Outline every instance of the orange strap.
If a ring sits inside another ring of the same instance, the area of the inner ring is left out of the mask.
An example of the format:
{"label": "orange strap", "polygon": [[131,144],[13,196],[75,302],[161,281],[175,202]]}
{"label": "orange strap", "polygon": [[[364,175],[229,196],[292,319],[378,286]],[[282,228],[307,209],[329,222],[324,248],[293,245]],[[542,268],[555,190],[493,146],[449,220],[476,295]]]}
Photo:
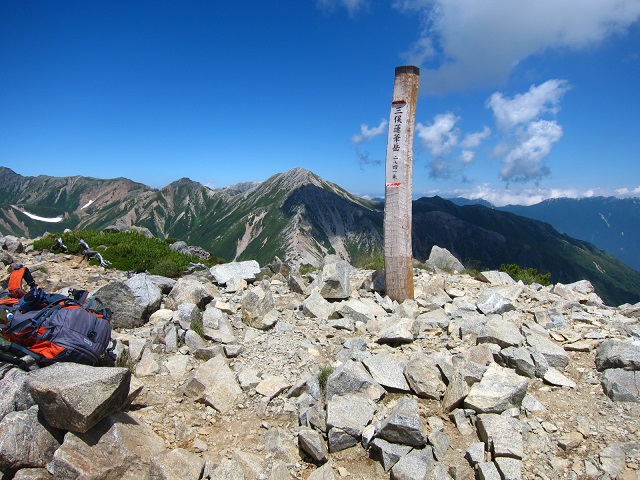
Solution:
{"label": "orange strap", "polygon": [[9,290],[11,296],[15,298],[19,298],[23,297],[26,293],[26,291],[22,289],[22,284],[23,278],[27,267],[22,267],[12,271],[9,280],[7,289]]}

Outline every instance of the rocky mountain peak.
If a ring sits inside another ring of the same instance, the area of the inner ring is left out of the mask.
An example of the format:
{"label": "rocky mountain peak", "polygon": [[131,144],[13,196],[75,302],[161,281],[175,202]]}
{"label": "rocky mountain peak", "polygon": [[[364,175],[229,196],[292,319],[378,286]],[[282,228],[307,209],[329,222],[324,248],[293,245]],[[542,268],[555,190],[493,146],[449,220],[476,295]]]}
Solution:
{"label": "rocky mountain peak", "polygon": [[326,182],[312,172],[303,168],[295,168],[270,178],[277,179],[281,188],[292,190],[299,187],[310,184],[322,187]]}

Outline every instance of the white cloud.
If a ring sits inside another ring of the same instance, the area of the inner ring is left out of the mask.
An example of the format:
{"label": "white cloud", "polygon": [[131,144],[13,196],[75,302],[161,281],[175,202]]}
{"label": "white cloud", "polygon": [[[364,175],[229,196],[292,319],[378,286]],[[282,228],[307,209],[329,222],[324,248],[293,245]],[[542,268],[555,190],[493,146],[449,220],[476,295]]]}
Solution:
{"label": "white cloud", "polygon": [[460,158],[464,165],[468,165],[472,163],[474,161],[475,157],[475,152],[474,152],[470,150],[462,150],[461,155],[460,153]]}
{"label": "white cloud", "polygon": [[632,189],[626,188],[620,188],[616,190],[615,191],[617,196],[624,197],[640,197],[640,186],[637,187]]}
{"label": "white cloud", "polygon": [[411,46],[409,51],[402,54],[401,56],[405,62],[405,63],[413,65],[423,65],[426,61],[435,57],[437,53],[431,38],[424,37],[419,39]]}
{"label": "white cloud", "polygon": [[366,143],[370,141],[377,136],[385,133],[387,125],[387,120],[382,119],[379,125],[376,127],[369,128],[369,124],[361,124],[360,128],[361,132],[360,134],[353,135],[351,142],[356,145],[362,143]]}
{"label": "white cloud", "polygon": [[465,136],[461,143],[461,146],[468,149],[476,148],[480,145],[482,141],[489,137],[491,133],[491,129],[489,127],[485,126],[482,131],[478,132],[471,133],[466,135]]}
{"label": "white cloud", "polygon": [[417,123],[415,129],[417,134],[420,139],[423,146],[430,151],[433,156],[440,157],[451,152],[458,145],[459,129],[454,127],[460,118],[451,113],[436,115],[433,124],[424,125],[421,123]]}
{"label": "white cloud", "polygon": [[558,110],[558,105],[564,94],[570,87],[565,80],[552,79],[538,86],[532,85],[527,93],[515,95],[511,100],[499,92],[492,94],[487,102],[487,106],[492,109],[497,126],[503,130],[510,130],[521,124],[525,124],[540,117],[544,113],[556,114]]}
{"label": "white cloud", "polygon": [[550,174],[550,168],[543,163],[554,145],[560,140],[563,134],[563,128],[554,120],[540,119],[544,115],[555,116],[558,112],[561,99],[570,87],[566,80],[551,79],[538,86],[534,85],[525,93],[508,98],[499,92],[492,94],[486,104],[493,111],[494,119],[503,136],[501,141],[494,149],[494,155],[503,159],[503,165],[500,171],[500,178],[507,182],[519,182],[538,181]]}
{"label": "white cloud", "polygon": [[[412,13],[417,10],[422,17],[424,26],[422,33],[406,56],[407,61],[423,68],[423,74],[431,80],[423,87],[428,93],[442,94],[471,87],[483,87],[503,84],[514,67],[529,56],[560,48],[579,49],[598,44],[615,33],[623,33],[640,18],[640,0],[600,0],[596,1],[574,0],[489,0],[482,2],[475,0],[399,0],[394,3],[395,8]],[[424,63],[437,52],[439,62],[435,67],[425,68]]]}
{"label": "white cloud", "polygon": [[463,170],[475,161],[475,150],[491,133],[491,129],[485,126],[483,130],[462,136],[461,132],[457,125],[461,119],[449,111],[448,113],[436,115],[433,122],[425,124],[416,123],[416,132],[422,147],[429,151],[432,157],[428,165],[430,178],[451,178],[462,174]]}
{"label": "white cloud", "polygon": [[[520,189],[516,190],[512,189],[496,189],[487,184],[482,184],[469,189],[458,189],[445,191],[439,190],[432,190],[424,193],[424,195],[438,195],[444,198],[453,198],[460,197],[475,200],[481,199],[489,202],[495,206],[499,207],[507,205],[532,205],[548,199],[559,198],[587,198],[595,196],[610,196],[614,195],[614,191],[599,188],[595,189],[580,190],[576,188],[556,189],[542,189],[538,188]],[[616,195],[623,198],[626,195]]]}
{"label": "white cloud", "polygon": [[555,121],[539,120],[529,124],[526,129],[521,130],[518,135],[519,143],[508,153],[503,162],[503,166],[500,172],[500,176],[504,181],[525,182],[533,180],[537,181],[550,173],[549,168],[543,164],[543,160],[549,153],[553,144],[559,141],[563,134],[562,129]]}

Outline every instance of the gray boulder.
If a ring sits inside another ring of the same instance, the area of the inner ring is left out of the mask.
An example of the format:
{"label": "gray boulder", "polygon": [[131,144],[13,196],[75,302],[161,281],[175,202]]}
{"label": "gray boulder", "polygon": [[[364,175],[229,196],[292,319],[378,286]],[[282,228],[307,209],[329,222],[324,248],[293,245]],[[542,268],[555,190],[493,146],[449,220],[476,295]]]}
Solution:
{"label": "gray boulder", "polygon": [[358,439],[352,435],[337,427],[329,428],[328,435],[329,451],[333,453],[349,448],[358,444]]}
{"label": "gray boulder", "polygon": [[515,307],[511,301],[503,296],[502,294],[494,289],[489,288],[482,291],[476,303],[479,310],[486,315],[491,314],[501,314],[515,309]]}
{"label": "gray boulder", "polygon": [[413,326],[414,320],[410,318],[400,318],[395,315],[386,319],[376,339],[376,343],[395,345],[410,343],[414,340]]}
{"label": "gray boulder", "polygon": [[233,372],[229,367],[224,357],[220,355],[212,358],[203,364],[196,370],[191,378],[184,387],[184,393],[196,401],[210,406],[222,413],[226,413],[235,407],[237,398],[242,394],[242,390]]}
{"label": "gray boulder", "polygon": [[243,296],[241,301],[242,309],[242,318],[245,323],[250,326],[261,330],[265,330],[273,326],[277,320],[277,317],[266,315],[273,310],[275,306],[273,297],[270,288],[268,280],[264,280],[260,285],[247,291]]}
{"label": "gray boulder", "polygon": [[0,364],[0,390],[2,393],[0,396],[0,421],[7,414],[14,411],[26,410],[35,404],[27,385],[28,374],[18,368],[5,364]]}
{"label": "gray boulder", "polygon": [[519,375],[514,371],[510,369],[501,367],[495,363],[491,363],[479,382],[473,385],[464,401],[465,407],[472,409],[479,413],[500,413],[511,408],[520,407],[527,390],[529,383],[528,379]]}
{"label": "gray boulder", "polygon": [[598,346],[596,358],[596,367],[598,371],[602,371],[606,369],[623,369],[636,371],[640,370],[640,346],[630,343],[615,339],[610,339],[603,342]]}
{"label": "gray boulder", "polygon": [[[142,310],[142,317],[145,321],[148,320],[151,314],[160,308],[162,297],[162,291],[160,287],[150,279],[148,275],[143,272],[132,277],[126,281],[124,283],[131,291],[136,301]],[[99,298],[97,292],[94,296]]]}
{"label": "gray boulder", "polygon": [[366,324],[370,321],[375,321],[376,317],[376,313],[381,313],[373,310],[359,299],[349,299],[338,307],[336,311],[343,317],[351,318],[354,321],[360,321]]}
{"label": "gray boulder", "polygon": [[315,463],[322,463],[326,461],[328,456],[328,452],[327,447],[320,433],[312,428],[305,427],[301,427],[298,433],[298,441],[300,448],[312,458]]}
{"label": "gray boulder", "polygon": [[8,235],[3,238],[4,242],[3,243],[6,250],[11,254],[21,253],[24,252],[24,246],[21,240],[13,235]]}
{"label": "gray boulder", "polygon": [[322,466],[311,473],[307,479],[308,480],[336,480],[336,476],[333,471],[332,467],[330,463],[327,463]]}
{"label": "gray boulder", "polygon": [[446,249],[433,245],[430,255],[426,263],[428,265],[446,271],[455,271],[460,272],[464,270],[464,267],[461,262]]}
{"label": "gray boulder", "polygon": [[126,401],[129,393],[131,374],[126,368],[102,368],[70,363],[60,363],[30,373],[28,384],[31,394],[47,422],[53,427],[82,433],[87,431],[104,418],[122,407]]}
{"label": "gray boulder", "polygon": [[200,457],[182,448],[176,448],[169,451],[164,451],[152,457],[150,463],[149,476],[155,480],[172,480],[176,479],[187,480],[199,480],[203,471],[204,465],[204,460]]}
{"label": "gray boulder", "polygon": [[602,376],[601,383],[605,394],[610,398],[615,401],[631,402],[640,403],[640,371],[632,371],[621,369],[607,369]]}
{"label": "gray boulder", "polygon": [[330,318],[334,312],[334,307],[318,292],[314,290],[302,303],[302,309],[305,314],[306,315],[312,318],[325,319]]}
{"label": "gray boulder", "polygon": [[418,404],[414,397],[405,396],[400,399],[389,415],[380,425],[375,436],[393,443],[397,443],[419,448],[427,445],[427,439],[421,419],[418,410]]}
{"label": "gray boulder", "polygon": [[[106,307],[110,308],[113,312],[112,324],[114,328],[136,328],[146,324],[154,310],[152,305],[142,303],[143,297],[139,296],[124,282],[115,282],[111,282],[91,292],[90,297],[100,299]],[[154,285],[153,287],[160,296],[160,290]],[[137,294],[142,295],[143,288]],[[156,310],[160,305],[158,301]]]}
{"label": "gray boulder", "polygon": [[500,474],[494,462],[482,462],[476,465],[478,480],[501,480]]}
{"label": "gray boulder", "polygon": [[398,461],[412,450],[412,446],[398,444],[389,442],[380,438],[375,438],[371,443],[372,450],[377,453],[377,457],[379,458],[385,471],[388,472]]}
{"label": "gray boulder", "polygon": [[161,372],[160,356],[149,348],[144,348],[140,360],[135,367],[135,375],[137,378],[154,376]]}
{"label": "gray boulder", "polygon": [[524,454],[523,429],[522,423],[518,420],[509,416],[494,414],[480,414],[477,418],[477,429],[479,438],[485,443],[486,450],[493,453],[494,457],[506,457],[522,459]]}
{"label": "gray boulder", "polygon": [[549,366],[562,370],[566,367],[569,362],[569,357],[566,351],[547,337],[526,329],[525,334],[526,340],[530,347],[544,357]]}
{"label": "gray boulder", "polygon": [[500,474],[500,479],[511,480],[522,480],[523,463],[522,460],[506,457],[496,457],[494,462]]}
{"label": "gray boulder", "polygon": [[70,478],[103,479],[134,479],[147,478],[151,459],[165,450],[163,440],[149,427],[142,422],[138,422],[125,413],[118,412],[107,417],[86,433],[76,434],[70,432],[65,436],[63,444],[56,451],[52,460],[47,467],[54,478],[66,479]]}
{"label": "gray boulder", "polygon": [[169,246],[170,250],[180,252],[186,254],[188,254],[189,250],[188,249],[187,243],[183,241],[178,241],[173,243]]}
{"label": "gray boulder", "polygon": [[416,448],[400,459],[391,469],[391,478],[394,480],[405,480],[424,479],[428,478],[434,468],[435,464],[431,447],[428,446],[421,449]]}
{"label": "gray boulder", "polygon": [[27,410],[8,413],[0,422],[0,470],[8,473],[24,468],[44,467],[53,457],[54,452],[61,445],[64,432],[43,425],[38,417],[38,407],[34,406]]}
{"label": "gray boulder", "polygon": [[376,410],[376,404],[371,400],[363,396],[354,394],[346,394],[344,395],[334,395],[327,404],[327,427],[330,428],[336,427],[359,440],[365,427],[371,422]]}
{"label": "gray boulder", "polygon": [[426,332],[445,329],[449,326],[450,321],[449,317],[443,308],[438,307],[438,308],[421,314],[417,317],[414,323],[413,330],[414,335],[419,338],[424,338]]}
{"label": "gray boulder", "polygon": [[336,368],[328,378],[325,389],[325,397],[328,402],[335,395],[344,395],[350,393],[360,393],[364,394],[370,399],[376,401],[380,399],[386,393],[383,387],[375,381],[360,362],[349,360]]}
{"label": "gray boulder", "polygon": [[485,271],[480,273],[480,279],[488,282],[494,285],[513,285],[516,283],[513,279],[508,273],[499,271]]}
{"label": "gray boulder", "polygon": [[214,279],[217,284],[224,285],[232,279],[236,278],[240,278],[250,283],[256,280],[261,271],[260,267],[257,261],[253,260],[237,262],[232,262],[224,264],[219,264],[211,267],[210,271]]}
{"label": "gray boulder", "polygon": [[317,277],[318,290],[321,296],[326,299],[336,300],[349,298],[351,294],[351,286],[349,276],[351,266],[344,262],[333,262],[324,264],[321,274]]}
{"label": "gray boulder", "polygon": [[196,304],[190,303],[179,304],[176,312],[177,314],[177,320],[181,328],[187,330],[191,327],[191,323],[201,319],[202,315]]}
{"label": "gray boulder", "polygon": [[528,350],[522,347],[510,347],[504,348],[500,351],[500,356],[505,365],[514,369],[516,373],[523,376],[532,378],[536,376],[536,365],[534,360]]}
{"label": "gray boulder", "polygon": [[192,330],[186,330],[184,337],[184,344],[189,348],[189,352],[194,353],[199,349],[207,347],[208,343],[197,333]]}
{"label": "gray boulder", "polygon": [[449,435],[442,431],[438,430],[433,430],[428,436],[428,442],[432,447],[433,453],[437,461],[441,461],[443,460],[450,446],[451,442]]}
{"label": "gray boulder", "polygon": [[298,270],[292,270],[288,277],[288,285],[292,293],[304,294],[308,287],[308,283],[300,274]]}
{"label": "gray boulder", "polygon": [[536,322],[542,326],[547,329],[560,328],[564,328],[567,324],[563,314],[554,308],[555,309],[549,309],[537,311],[534,313]]}
{"label": "gray boulder", "polygon": [[498,345],[503,348],[520,346],[524,342],[524,338],[516,325],[507,320],[505,320],[499,315],[490,315],[486,323],[477,338],[477,343],[493,343]]}
{"label": "gray boulder", "polygon": [[118,233],[128,233],[131,231],[131,227],[122,219],[118,219],[115,224],[109,225],[103,228],[101,232]]}
{"label": "gray boulder", "polygon": [[219,293],[217,289],[214,285],[198,276],[190,275],[181,278],[178,280],[165,300],[165,307],[172,310],[177,310],[179,304],[188,303],[196,304],[199,309],[204,309],[207,304]]}
{"label": "gray boulder", "polygon": [[578,386],[574,381],[567,377],[556,369],[550,366],[545,373],[542,378],[545,383],[556,386],[562,386],[570,388],[575,388]]}
{"label": "gray boulder", "polygon": [[440,400],[444,394],[446,387],[444,383],[439,369],[436,360],[426,355],[420,354],[411,358],[404,367],[403,373],[412,391],[416,393],[419,397],[437,400]]}
{"label": "gray boulder", "polygon": [[217,343],[227,344],[234,343],[236,339],[231,325],[226,314],[219,309],[210,304],[206,308],[202,315],[203,330],[205,339],[213,341]]}
{"label": "gray boulder", "polygon": [[177,280],[162,276],[158,275],[147,275],[147,278],[153,283],[161,290],[162,294],[168,294],[175,285]]}
{"label": "gray boulder", "polygon": [[389,389],[408,392],[410,388],[405,377],[403,372],[406,361],[400,361],[390,354],[382,353],[363,359],[362,362],[365,366],[375,381],[384,387]]}
{"label": "gray boulder", "polygon": [[51,475],[46,468],[22,468],[14,475],[13,480],[53,480]]}
{"label": "gray boulder", "polygon": [[450,378],[442,400],[442,407],[445,412],[450,412],[462,405],[469,392],[469,386],[465,378],[464,372],[460,369],[456,369]]}

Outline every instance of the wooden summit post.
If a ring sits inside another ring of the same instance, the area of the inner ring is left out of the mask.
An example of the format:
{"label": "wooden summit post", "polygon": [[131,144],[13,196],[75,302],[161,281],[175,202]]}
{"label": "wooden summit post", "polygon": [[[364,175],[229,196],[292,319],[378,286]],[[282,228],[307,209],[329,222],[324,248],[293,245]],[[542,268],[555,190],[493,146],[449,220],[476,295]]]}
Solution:
{"label": "wooden summit post", "polygon": [[412,173],[414,128],[419,80],[419,68],[414,66],[400,66],[395,69],[394,87],[389,122],[386,156],[386,175],[384,219],[384,256],[386,292],[390,299],[401,303],[405,300],[414,298],[412,255]]}

